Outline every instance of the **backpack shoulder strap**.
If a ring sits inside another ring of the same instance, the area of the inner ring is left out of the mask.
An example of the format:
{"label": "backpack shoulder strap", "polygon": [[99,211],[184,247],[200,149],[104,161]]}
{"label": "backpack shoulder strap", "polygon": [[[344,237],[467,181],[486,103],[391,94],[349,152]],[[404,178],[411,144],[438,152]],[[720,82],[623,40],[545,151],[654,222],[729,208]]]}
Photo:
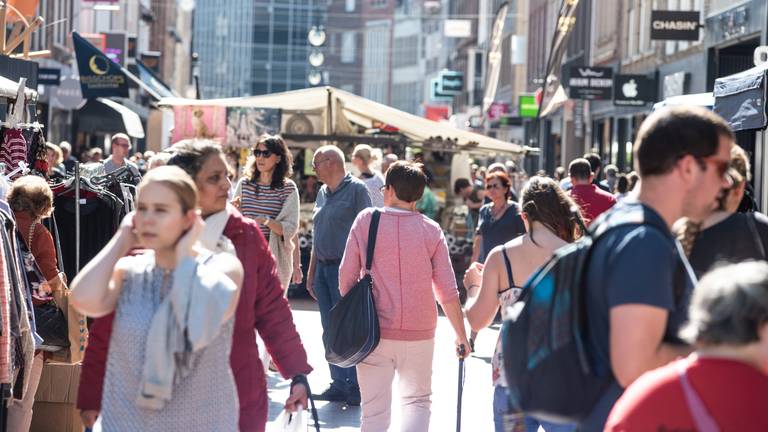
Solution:
{"label": "backpack shoulder strap", "polygon": [[756,217],[754,213],[747,213],[746,216],[751,233],[755,240],[755,243],[761,258],[764,260],[766,259],[766,253],[765,246],[763,242],[757,227],[756,220],[755,222]]}
{"label": "backpack shoulder strap", "polygon": [[371,269],[375,247],[378,228],[381,213],[379,210],[375,210],[372,215],[372,217],[369,229],[368,238],[366,257],[366,272],[369,273]]}
{"label": "backpack shoulder strap", "polygon": [[690,382],[687,374],[686,367],[687,361],[677,361],[676,365],[679,381],[682,387],[686,403],[697,430],[701,432],[719,432],[719,428],[717,423],[707,409],[704,403]]}

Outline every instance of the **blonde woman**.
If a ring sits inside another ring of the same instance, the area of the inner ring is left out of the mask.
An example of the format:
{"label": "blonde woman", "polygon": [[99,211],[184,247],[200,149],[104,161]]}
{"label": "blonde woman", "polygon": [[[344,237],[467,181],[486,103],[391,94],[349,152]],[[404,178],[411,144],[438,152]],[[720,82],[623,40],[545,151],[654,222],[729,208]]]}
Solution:
{"label": "blonde woman", "polygon": [[384,198],[381,189],[385,185],[384,178],[380,172],[374,170],[372,167],[377,158],[377,153],[370,145],[360,144],[355,147],[352,154],[352,163],[360,172],[360,178],[367,186],[373,207],[384,207]]}

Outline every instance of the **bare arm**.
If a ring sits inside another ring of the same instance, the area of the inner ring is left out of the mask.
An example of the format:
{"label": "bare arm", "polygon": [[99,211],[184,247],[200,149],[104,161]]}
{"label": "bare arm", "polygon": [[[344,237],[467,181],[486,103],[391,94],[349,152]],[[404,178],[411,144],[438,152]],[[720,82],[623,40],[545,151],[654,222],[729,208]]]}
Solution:
{"label": "bare arm", "polygon": [[612,370],[618,382],[622,387],[626,387],[641,375],[646,372],[669,363],[679,357],[684,356],[691,352],[693,348],[686,346],[676,346],[662,342],[664,331],[666,327],[668,316],[668,311],[657,307],[639,304],[626,304],[614,307],[610,311],[610,354]]}
{"label": "bare arm", "polygon": [[[136,243],[135,236],[132,231],[132,214],[128,214],[124,220],[117,232],[110,241],[78,274],[73,281],[70,299],[74,307],[84,314],[91,317],[101,317],[111,312],[115,308],[122,286],[122,267],[118,264],[121,258],[127,254]],[[125,265],[124,260],[120,263]]]}
{"label": "bare arm", "polygon": [[316,298],[313,289],[313,282],[316,265],[317,258],[313,247],[311,252],[311,256],[308,269],[307,276],[306,284],[305,285],[308,292],[315,300]]}
{"label": "bare arm", "polygon": [[502,267],[501,257],[498,251],[493,251],[488,258],[482,273],[482,279],[480,291],[476,299],[470,303],[466,309],[466,315],[471,327],[473,331],[478,331],[490,325],[494,318],[499,307],[498,293],[500,292],[499,273]]}
{"label": "bare arm", "polygon": [[467,338],[461,305],[458,299],[444,304],[440,303],[445,314],[454,330],[456,336],[456,340],[455,342],[457,350],[457,356],[459,352],[458,349],[462,344],[464,347],[464,357],[468,357],[471,351],[471,347]]}
{"label": "bare arm", "polygon": [[471,263],[477,262],[479,258],[480,250],[482,242],[482,235],[478,232],[474,235],[473,239],[472,250]]}

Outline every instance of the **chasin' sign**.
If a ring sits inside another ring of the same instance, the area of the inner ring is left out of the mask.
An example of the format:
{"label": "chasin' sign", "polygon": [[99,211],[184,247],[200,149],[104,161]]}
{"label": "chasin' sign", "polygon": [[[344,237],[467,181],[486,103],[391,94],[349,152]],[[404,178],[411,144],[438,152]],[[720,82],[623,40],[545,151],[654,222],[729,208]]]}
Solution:
{"label": "chasin' sign", "polygon": [[651,40],[682,40],[695,41],[699,39],[700,19],[700,12],[696,11],[652,11],[651,16]]}

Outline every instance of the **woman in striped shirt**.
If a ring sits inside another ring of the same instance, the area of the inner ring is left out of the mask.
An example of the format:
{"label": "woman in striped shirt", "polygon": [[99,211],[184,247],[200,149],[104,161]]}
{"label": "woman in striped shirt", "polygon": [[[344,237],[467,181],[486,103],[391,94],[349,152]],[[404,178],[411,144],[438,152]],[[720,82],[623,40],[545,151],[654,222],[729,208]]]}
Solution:
{"label": "woman in striped shirt", "polygon": [[278,273],[283,289],[287,290],[293,271],[293,237],[297,234],[299,223],[299,198],[297,186],[290,178],[292,174],[292,156],[280,135],[262,135],[252,151],[252,156],[248,161],[245,175],[239,181],[235,194],[240,210],[244,216],[252,219],[259,223],[263,233],[277,262]]}

